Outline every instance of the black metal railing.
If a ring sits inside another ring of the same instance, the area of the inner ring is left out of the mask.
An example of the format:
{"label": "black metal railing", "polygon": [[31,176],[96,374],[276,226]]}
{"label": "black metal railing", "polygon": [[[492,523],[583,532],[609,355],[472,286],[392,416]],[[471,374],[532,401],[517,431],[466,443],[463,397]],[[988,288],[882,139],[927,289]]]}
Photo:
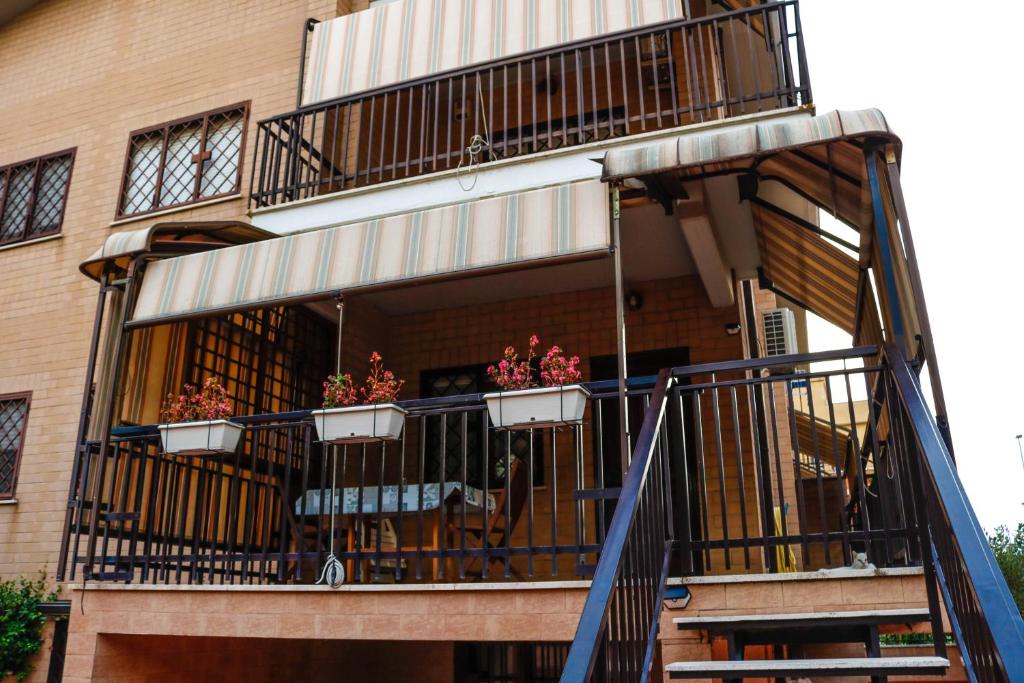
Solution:
{"label": "black metal railing", "polygon": [[672,535],[672,523],[668,437],[664,417],[670,389],[674,381],[669,370],[662,370],[648,405],[605,542],[561,679],[563,683],[577,683],[594,680],[644,680],[652,665],[665,583],[668,575]]}
{"label": "black metal railing", "polygon": [[[589,576],[605,536],[621,477],[618,434],[618,395],[614,381],[587,384],[591,392],[583,424],[509,431],[493,428],[481,394],[401,402],[408,413],[400,440],[338,447],[320,442],[309,412],[234,418],[246,428],[236,452],[207,458],[165,454],[155,427],[117,429],[105,454],[94,441],[80,451],[59,575],[74,580],[81,570],[89,580],[161,583],[312,583],[332,552],[345,568],[348,581],[412,581]],[[627,401],[632,413],[641,412],[651,390],[650,378],[633,380]]]}
{"label": "black metal railing", "polygon": [[[840,351],[718,363],[675,369],[669,416],[673,461],[685,462],[674,483],[677,539],[680,547],[679,571],[685,575],[721,572],[791,572],[849,565],[862,561],[885,567],[920,563],[919,520],[914,504],[909,463],[884,429],[893,406],[875,346]],[[839,362],[843,367],[828,370],[814,369],[811,364],[825,361]]]}
{"label": "black metal railing", "polygon": [[[921,492],[920,509],[929,530],[930,552],[950,623],[972,681],[995,682],[1024,680],[1024,623],[966,494],[938,425],[925,401],[915,367],[908,363],[899,347],[886,347],[886,355],[892,368],[891,381],[897,406],[893,428],[910,454],[919,479]],[[945,655],[936,638],[936,654]],[[931,588],[935,583],[927,576]]]}
{"label": "black metal railing", "polygon": [[475,164],[712,120],[811,103],[811,94],[797,0],[785,0],[692,20],[680,20],[609,35],[409,81],[307,106],[258,122],[250,201],[252,208],[271,206],[353,188],[452,169],[467,169]]}

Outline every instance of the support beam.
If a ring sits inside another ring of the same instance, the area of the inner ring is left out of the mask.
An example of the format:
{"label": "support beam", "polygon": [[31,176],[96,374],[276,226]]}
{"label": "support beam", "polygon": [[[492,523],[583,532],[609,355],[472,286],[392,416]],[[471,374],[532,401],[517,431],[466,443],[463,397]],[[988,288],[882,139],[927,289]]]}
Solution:
{"label": "support beam", "polygon": [[885,151],[886,166],[889,178],[890,189],[898,220],[906,257],[921,332],[924,355],[931,385],[933,403],[936,413],[936,420],[950,454],[954,457],[954,452],[949,425],[941,377],[935,350],[930,320],[924,296],[923,287],[901,182],[899,165],[894,151],[890,145]]}
{"label": "support beam", "polygon": [[611,222],[616,306],[616,334],[618,378],[620,441],[620,453],[622,472],[624,477],[629,465],[631,440],[629,429],[626,388],[627,372],[627,358],[625,316],[625,293],[621,246],[621,220],[620,189],[618,185],[613,185],[611,199],[612,218]]}
{"label": "support beam", "polygon": [[691,253],[712,306],[718,308],[736,305],[736,298],[732,274],[725,264],[717,241],[715,228],[709,205],[705,197],[705,189],[703,183],[696,184],[687,188],[690,198],[676,203],[675,215]]}

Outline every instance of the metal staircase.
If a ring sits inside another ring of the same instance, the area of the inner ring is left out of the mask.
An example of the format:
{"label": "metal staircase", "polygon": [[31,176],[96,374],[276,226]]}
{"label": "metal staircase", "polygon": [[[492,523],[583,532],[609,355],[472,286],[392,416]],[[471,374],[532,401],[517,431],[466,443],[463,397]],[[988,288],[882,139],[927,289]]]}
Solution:
{"label": "metal staircase", "polygon": [[[888,428],[893,445],[907,461],[914,491],[914,503],[924,523],[920,532],[924,577],[930,596],[931,609],[854,611],[805,614],[758,614],[674,619],[675,627],[725,637],[730,658],[722,661],[674,662],[666,664],[663,677],[674,679],[816,678],[858,676],[881,682],[889,676],[944,674],[949,667],[937,592],[942,596],[948,621],[971,682],[1024,681],[1024,625],[961,484],[944,438],[921,393],[918,363],[907,360],[900,348],[888,345],[882,354],[883,366],[880,379],[890,399]],[[663,676],[654,670],[658,631],[673,541],[669,452],[665,422],[666,402],[680,369],[659,373],[586,601],[561,679],[563,683],[590,681],[645,681]],[[882,657],[879,639],[880,626],[932,622],[934,655],[921,657]],[[812,659],[799,656],[802,646],[814,643],[864,643],[865,657]],[[777,645],[776,653],[787,658],[755,661],[742,659],[745,645]]]}
{"label": "metal staircase", "polygon": [[[762,614],[674,618],[673,623],[678,629],[701,631],[709,637],[724,637],[728,647],[728,661],[675,662],[668,665],[666,671],[671,679],[720,678],[729,680],[747,677],[819,677],[861,675],[871,677],[872,681],[884,680],[888,675],[943,675],[949,666],[949,660],[944,656],[910,657],[881,657],[880,627],[894,625],[910,626],[931,621],[929,609],[902,609],[788,614]],[[864,644],[865,656],[844,658],[803,658],[800,651],[804,645],[836,644],[855,643]],[[743,649],[749,645],[768,645],[787,649],[789,658],[769,660],[743,660]]]}

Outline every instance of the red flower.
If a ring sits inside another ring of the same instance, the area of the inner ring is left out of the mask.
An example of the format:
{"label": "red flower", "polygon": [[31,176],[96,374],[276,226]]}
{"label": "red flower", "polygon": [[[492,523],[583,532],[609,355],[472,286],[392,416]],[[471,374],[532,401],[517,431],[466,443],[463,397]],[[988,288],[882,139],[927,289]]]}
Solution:
{"label": "red flower", "polygon": [[201,389],[197,391],[195,385],[185,384],[183,393],[176,396],[168,395],[161,409],[161,419],[168,423],[174,423],[226,419],[232,415],[232,403],[227,394],[226,390],[221,386],[216,378],[210,377],[203,382]]}

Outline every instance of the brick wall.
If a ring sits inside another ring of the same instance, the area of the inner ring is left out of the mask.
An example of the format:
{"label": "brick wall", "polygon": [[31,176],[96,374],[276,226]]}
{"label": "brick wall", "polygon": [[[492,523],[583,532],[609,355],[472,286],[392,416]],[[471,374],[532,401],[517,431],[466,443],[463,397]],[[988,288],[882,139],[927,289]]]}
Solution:
{"label": "brick wall", "polygon": [[0,577],[54,568],[65,503],[97,287],[76,269],[115,230],[143,228],[159,220],[244,219],[247,206],[241,198],[112,227],[129,131],[240,101],[252,100],[242,190],[246,193],[256,120],[294,108],[301,25],[306,17],[331,18],[345,4],[334,0],[237,0],[213,3],[194,0],[154,3],[125,3],[96,0],[50,0],[21,15],[0,28],[0,165],[72,147],[77,151],[61,238],[0,251],[0,392],[33,391],[33,400],[15,505],[0,505]]}

